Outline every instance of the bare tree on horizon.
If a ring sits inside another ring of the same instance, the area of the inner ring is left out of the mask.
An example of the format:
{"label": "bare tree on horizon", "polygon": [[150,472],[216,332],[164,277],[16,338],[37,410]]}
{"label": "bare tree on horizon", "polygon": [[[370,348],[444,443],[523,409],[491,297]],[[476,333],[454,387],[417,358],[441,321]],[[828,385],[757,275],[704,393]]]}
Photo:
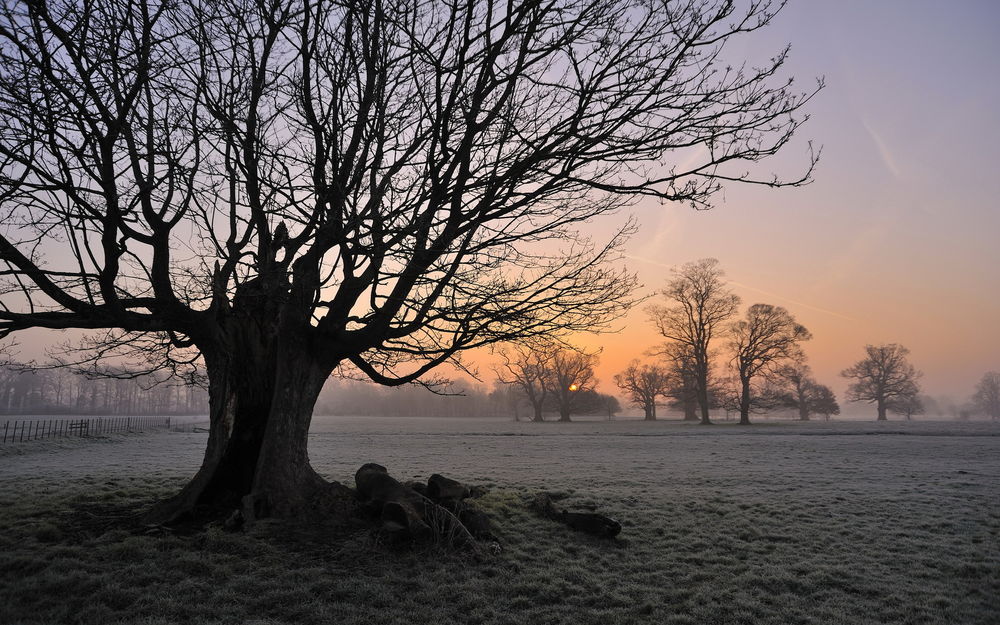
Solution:
{"label": "bare tree on horizon", "polygon": [[980,381],[977,384],[972,400],[974,405],[993,420],[1000,420],[1000,372],[991,371],[984,374]]}
{"label": "bare tree on horizon", "polygon": [[887,409],[897,414],[904,416],[907,421],[911,420],[914,415],[926,414],[926,408],[925,403],[919,394],[913,393],[911,394],[906,394],[890,400],[887,403]]}
{"label": "bare tree on horizon", "polygon": [[644,412],[644,419],[648,421],[655,421],[657,417],[656,412],[657,399],[661,397],[667,397],[670,391],[671,379],[667,369],[655,364],[642,364],[637,360],[633,360],[625,370],[614,376],[614,380],[619,389],[623,391],[632,403],[642,408]]}
{"label": "bare tree on horizon", "polygon": [[[750,424],[749,416],[754,394],[761,394],[761,388],[754,382],[761,379],[772,385],[777,376],[777,370],[789,361],[802,356],[800,342],[811,339],[811,333],[803,326],[795,321],[794,317],[783,307],[760,303],[749,306],[744,318],[731,324],[729,346],[733,354],[732,362],[739,385],[739,401],[740,425]],[[777,398],[778,392],[771,393]]]}
{"label": "bare tree on horizon", "polygon": [[711,342],[723,328],[723,324],[736,314],[741,299],[729,290],[724,280],[724,273],[716,259],[706,258],[671,269],[673,277],[662,292],[664,297],[677,303],[673,306],[653,305],[647,308],[657,330],[667,341],[680,345],[693,360],[695,389],[701,414],[701,423],[710,425],[709,410],[710,406],[709,391],[711,367]]}
{"label": "bare tree on horizon", "polygon": [[203,362],[209,389],[210,434],[201,468],[183,491],[151,512],[147,521],[166,522],[199,509],[220,515],[239,507],[248,517],[299,517],[345,494],[314,471],[306,454],[310,419],[323,382],[342,365],[386,386],[417,382],[471,348],[603,327],[634,302],[635,277],[614,265],[632,224],[620,219],[605,240],[594,242],[578,233],[580,223],[610,216],[642,195],[705,209],[725,182],[793,186],[808,182],[817,157],[810,149],[803,171],[784,180],[755,166],[785,148],[806,118],[801,109],[822,85],[799,92],[782,75],[787,49],[759,66],[730,65],[722,52],[728,41],[766,26],[784,3],[714,1],[668,4],[605,0],[441,3],[299,0],[284,2],[29,1],[0,7],[0,339],[31,327],[104,331],[92,346],[146,347],[166,362]]}
{"label": "bare tree on horizon", "polygon": [[506,346],[498,350],[502,363],[495,371],[500,382],[518,388],[531,406],[533,412],[532,421],[543,422],[543,410],[548,397],[549,389],[546,379],[549,374],[549,363],[556,346],[549,344],[536,342],[531,343]]}
{"label": "bare tree on horizon", "polygon": [[[697,377],[697,363],[690,346],[677,343],[668,342],[657,349],[651,350],[650,354],[661,357],[664,361],[670,381],[667,395],[672,401],[668,404],[682,411],[684,421],[699,421],[699,399]],[[710,377],[708,396],[711,404],[715,404],[715,395],[717,390]]]}
{"label": "bare tree on horizon", "polygon": [[922,374],[907,361],[909,350],[901,345],[893,343],[881,345],[866,345],[866,357],[840,373],[843,377],[855,380],[847,389],[847,401],[864,401],[876,404],[878,421],[887,420],[887,411],[892,404],[910,396],[916,396],[919,392],[918,379]]}
{"label": "bare tree on horizon", "polygon": [[809,421],[812,414],[822,414],[828,419],[831,414],[840,414],[840,409],[833,391],[826,386],[818,383],[813,377],[811,368],[805,361],[804,357],[794,359],[778,369],[776,375],[784,387],[782,403],[796,410],[800,421]]}
{"label": "bare tree on horizon", "polygon": [[597,383],[594,370],[598,363],[599,354],[571,347],[564,347],[556,350],[546,362],[547,372],[544,379],[548,389],[548,394],[553,400],[559,413],[559,421],[566,422],[571,421],[571,415],[580,405],[579,399],[590,391],[595,391]]}

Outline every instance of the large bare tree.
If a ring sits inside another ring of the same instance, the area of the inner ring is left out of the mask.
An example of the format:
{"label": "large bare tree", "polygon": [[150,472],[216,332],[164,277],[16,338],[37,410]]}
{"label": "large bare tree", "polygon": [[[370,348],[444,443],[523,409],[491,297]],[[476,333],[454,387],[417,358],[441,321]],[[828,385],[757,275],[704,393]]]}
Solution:
{"label": "large bare tree", "polygon": [[724,273],[716,259],[706,258],[671,269],[673,276],[662,293],[673,305],[654,305],[649,308],[650,315],[658,331],[668,342],[679,345],[682,353],[689,354],[693,361],[695,389],[700,410],[701,423],[709,425],[711,358],[711,343],[726,321],[736,314],[741,299],[729,290],[724,279]]}
{"label": "large bare tree", "polygon": [[211,433],[202,467],[189,485],[150,518],[169,519],[194,508],[222,510],[241,505],[251,515],[295,515],[320,502],[331,487],[310,468],[306,445],[312,409],[323,382],[337,367],[349,365],[379,384],[411,383],[472,347],[591,328],[623,313],[636,282],[611,266],[628,227],[596,244],[576,233],[576,224],[613,213],[639,195],[706,207],[723,183],[802,184],[816,162],[811,152],[801,172],[780,180],[756,165],[785,147],[807,117],[800,111],[818,87],[799,93],[782,74],[786,50],[759,66],[735,64],[726,43],[766,26],[783,2],[655,2],[590,0],[437,2],[432,0],[220,0],[216,2],[133,0],[29,0],[0,6],[0,259],[3,276],[0,337],[29,328],[81,328],[107,332],[97,344],[151,347],[172,363],[198,357],[204,364],[210,391]]}
{"label": "large bare tree", "polygon": [[922,374],[906,359],[910,351],[901,345],[893,343],[882,345],[866,345],[866,357],[841,373],[843,377],[854,380],[847,389],[847,401],[864,401],[876,404],[878,421],[887,420],[887,411],[891,405],[904,400],[919,393],[918,379]]}
{"label": "large bare tree", "polygon": [[781,366],[802,355],[800,342],[811,338],[811,333],[803,326],[795,321],[794,317],[783,307],[766,304],[754,304],[747,309],[744,318],[731,324],[729,346],[733,354],[732,362],[739,385],[739,402],[740,424],[750,424],[749,416],[754,394],[760,391],[759,385],[755,386],[755,382],[763,382],[773,389],[777,371]]}

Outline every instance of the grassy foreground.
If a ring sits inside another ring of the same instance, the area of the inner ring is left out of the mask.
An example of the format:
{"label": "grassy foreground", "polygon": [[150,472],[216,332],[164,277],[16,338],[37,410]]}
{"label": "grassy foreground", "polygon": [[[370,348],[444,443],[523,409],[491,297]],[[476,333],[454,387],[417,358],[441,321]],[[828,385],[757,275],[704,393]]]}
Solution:
{"label": "grassy foreground", "polygon": [[[315,434],[310,455],[327,476],[346,481],[360,459],[382,460],[400,479],[439,471],[491,489],[478,503],[495,521],[504,550],[498,557],[477,560],[432,549],[392,550],[364,531],[340,537],[270,524],[257,525],[248,534],[228,534],[215,527],[196,535],[143,534],[121,527],[130,516],[181,486],[204,439],[172,433],[114,439],[69,449],[40,447],[0,457],[0,623],[581,623],[908,623],[996,623],[1000,610],[1000,436],[942,432],[931,435],[850,436],[844,432],[794,431],[764,426],[746,434],[721,426],[709,433],[673,424],[603,427],[599,424],[505,432],[401,432],[396,428]],[[591,539],[535,515],[527,506],[531,495],[541,489],[566,493],[565,505],[596,508],[623,521],[622,537],[613,541]]]}

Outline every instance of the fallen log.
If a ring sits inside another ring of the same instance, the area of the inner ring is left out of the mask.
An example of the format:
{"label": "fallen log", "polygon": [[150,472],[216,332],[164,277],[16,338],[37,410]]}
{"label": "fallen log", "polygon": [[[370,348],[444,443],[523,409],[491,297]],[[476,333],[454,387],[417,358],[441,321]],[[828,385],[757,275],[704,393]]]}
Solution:
{"label": "fallen log", "polygon": [[432,474],[428,480],[426,491],[426,495],[431,499],[439,503],[444,502],[456,502],[461,501],[470,496],[470,489],[458,481],[445,477],[439,474]]}
{"label": "fallen log", "polygon": [[613,538],[621,532],[622,526],[617,520],[597,513],[587,512],[570,512],[563,510],[561,514],[561,520],[571,528],[577,531],[581,531],[602,538]]}
{"label": "fallen log", "polygon": [[600,538],[613,538],[621,532],[622,526],[617,520],[594,512],[571,512],[565,509],[559,510],[554,504],[551,497],[544,493],[539,493],[533,498],[531,506],[536,512],[545,517],[565,524],[572,529],[593,535]]}

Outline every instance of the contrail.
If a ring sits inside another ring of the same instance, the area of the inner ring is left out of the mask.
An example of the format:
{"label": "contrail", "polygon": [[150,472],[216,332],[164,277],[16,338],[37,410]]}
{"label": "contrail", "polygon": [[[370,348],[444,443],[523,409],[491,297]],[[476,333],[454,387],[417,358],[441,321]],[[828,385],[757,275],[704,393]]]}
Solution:
{"label": "contrail", "polygon": [[[860,320],[856,318],[834,311],[815,306],[807,303],[791,299],[781,295],[742,283],[728,279],[728,283],[738,287],[752,291],[796,305],[850,321],[859,322]],[[666,268],[672,268],[675,266],[648,259],[626,254],[622,254],[624,258],[630,259]]]}

